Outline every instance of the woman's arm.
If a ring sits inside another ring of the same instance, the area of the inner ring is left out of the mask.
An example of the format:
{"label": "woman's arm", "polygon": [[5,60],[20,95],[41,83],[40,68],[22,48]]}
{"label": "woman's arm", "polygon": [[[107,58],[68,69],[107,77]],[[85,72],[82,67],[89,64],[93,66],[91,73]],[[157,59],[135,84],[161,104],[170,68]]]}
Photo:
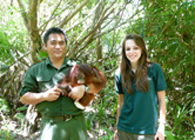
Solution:
{"label": "woman's arm", "polygon": [[164,91],[161,91],[157,92],[157,93],[159,105],[159,125],[155,138],[155,140],[158,138],[160,140],[164,140],[165,123],[166,121],[166,105],[165,98],[166,92]]}
{"label": "woman's arm", "polygon": [[[119,94],[119,98],[117,110],[116,124],[117,126],[118,123],[120,114],[122,106],[124,105],[124,94]],[[114,134],[114,139],[117,140],[118,140],[118,137],[117,132],[118,134],[117,129]]]}
{"label": "woman's arm", "polygon": [[117,110],[116,124],[117,126],[120,114],[121,109],[124,104],[124,94],[119,94],[119,98]]}

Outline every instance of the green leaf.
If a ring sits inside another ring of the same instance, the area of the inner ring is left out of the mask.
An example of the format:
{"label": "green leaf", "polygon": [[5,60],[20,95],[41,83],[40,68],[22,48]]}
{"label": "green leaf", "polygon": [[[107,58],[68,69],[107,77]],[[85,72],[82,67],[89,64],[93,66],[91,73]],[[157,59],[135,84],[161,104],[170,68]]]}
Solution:
{"label": "green leaf", "polygon": [[17,107],[16,111],[24,111],[28,109],[28,107],[23,106],[18,108]]}
{"label": "green leaf", "polygon": [[43,60],[47,58],[48,56],[49,55],[45,52],[39,52],[40,57],[38,58],[41,60]]}
{"label": "green leaf", "polygon": [[0,108],[1,106],[0,111],[1,111],[5,113],[10,113],[10,109],[11,110],[9,106],[7,101],[4,99],[0,98]]}
{"label": "green leaf", "polygon": [[21,113],[17,113],[14,115],[14,119],[15,118],[20,121],[21,121],[26,117]]}
{"label": "green leaf", "polygon": [[175,140],[174,135],[175,134],[173,134],[169,131],[165,131],[165,133],[167,140]]}

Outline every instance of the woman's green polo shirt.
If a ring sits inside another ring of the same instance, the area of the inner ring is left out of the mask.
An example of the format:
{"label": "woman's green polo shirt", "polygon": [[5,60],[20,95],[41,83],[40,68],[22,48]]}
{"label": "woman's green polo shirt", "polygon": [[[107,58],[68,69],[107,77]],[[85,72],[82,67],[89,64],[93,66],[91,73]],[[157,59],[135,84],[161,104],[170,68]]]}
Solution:
{"label": "woman's green polo shirt", "polygon": [[158,103],[157,96],[157,92],[160,91],[166,90],[167,87],[163,71],[160,65],[156,63],[154,63],[150,65],[148,72],[149,87],[149,91],[145,93],[143,93],[137,90],[135,86],[135,80],[132,86],[134,92],[132,94],[128,94],[128,92],[127,91],[123,92],[122,84],[121,79],[120,69],[117,70],[115,74],[115,88],[117,93],[120,94],[124,94],[124,104],[122,108],[121,109],[121,113],[120,113],[118,125],[117,124],[118,129],[123,130],[123,131],[135,134],[155,134],[157,130],[158,124],[158,114],[157,105],[158,107],[157,101]]}
{"label": "woman's green polo shirt", "polygon": [[[19,93],[20,95],[21,96],[27,92],[33,92],[38,94],[42,92],[46,91],[51,88],[55,85],[62,81],[63,76],[65,75],[70,67],[75,65],[76,63],[72,61],[65,57],[65,59],[60,69],[56,69],[52,64],[49,58],[46,59],[46,60],[36,64],[30,67],[25,76],[23,85]],[[60,95],[60,96],[57,100],[53,101],[44,101],[36,105],[36,106],[38,110],[42,115],[49,116],[53,117],[68,114],[74,115],[79,114],[84,111],[79,109],[74,105],[74,101],[71,98]]]}

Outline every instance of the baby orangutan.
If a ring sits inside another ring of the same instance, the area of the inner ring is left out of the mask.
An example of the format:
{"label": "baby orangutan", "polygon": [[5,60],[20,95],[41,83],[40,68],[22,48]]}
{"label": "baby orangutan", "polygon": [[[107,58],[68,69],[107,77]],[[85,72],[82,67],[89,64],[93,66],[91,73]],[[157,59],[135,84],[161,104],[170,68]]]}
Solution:
{"label": "baby orangutan", "polygon": [[[102,72],[95,67],[90,67],[85,64],[80,64],[70,68],[65,76],[63,80],[58,86],[62,91],[62,95],[65,96],[67,96],[70,91],[71,91],[70,86],[73,87],[86,84],[87,85],[91,83],[94,84],[95,87],[97,91],[100,91],[106,84],[106,78],[103,72]],[[75,106],[78,108],[83,109],[93,100],[95,96],[94,93],[84,93],[83,97],[77,102],[75,102]]]}

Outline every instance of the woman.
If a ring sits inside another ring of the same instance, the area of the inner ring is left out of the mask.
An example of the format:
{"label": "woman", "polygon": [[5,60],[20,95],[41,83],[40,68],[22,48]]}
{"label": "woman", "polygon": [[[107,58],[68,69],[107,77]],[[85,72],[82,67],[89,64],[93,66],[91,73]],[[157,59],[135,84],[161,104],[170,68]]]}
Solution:
{"label": "woman", "polygon": [[[145,43],[142,37],[133,33],[132,35],[127,35],[124,40],[122,46],[122,60],[119,68],[115,74],[115,85],[116,91],[119,95],[119,100],[117,114],[117,129],[114,135],[115,140],[164,140],[165,119],[166,115],[165,92],[167,86],[163,72],[161,66],[158,64],[149,62]],[[157,107],[159,104],[159,125],[158,122],[158,112]]]}

